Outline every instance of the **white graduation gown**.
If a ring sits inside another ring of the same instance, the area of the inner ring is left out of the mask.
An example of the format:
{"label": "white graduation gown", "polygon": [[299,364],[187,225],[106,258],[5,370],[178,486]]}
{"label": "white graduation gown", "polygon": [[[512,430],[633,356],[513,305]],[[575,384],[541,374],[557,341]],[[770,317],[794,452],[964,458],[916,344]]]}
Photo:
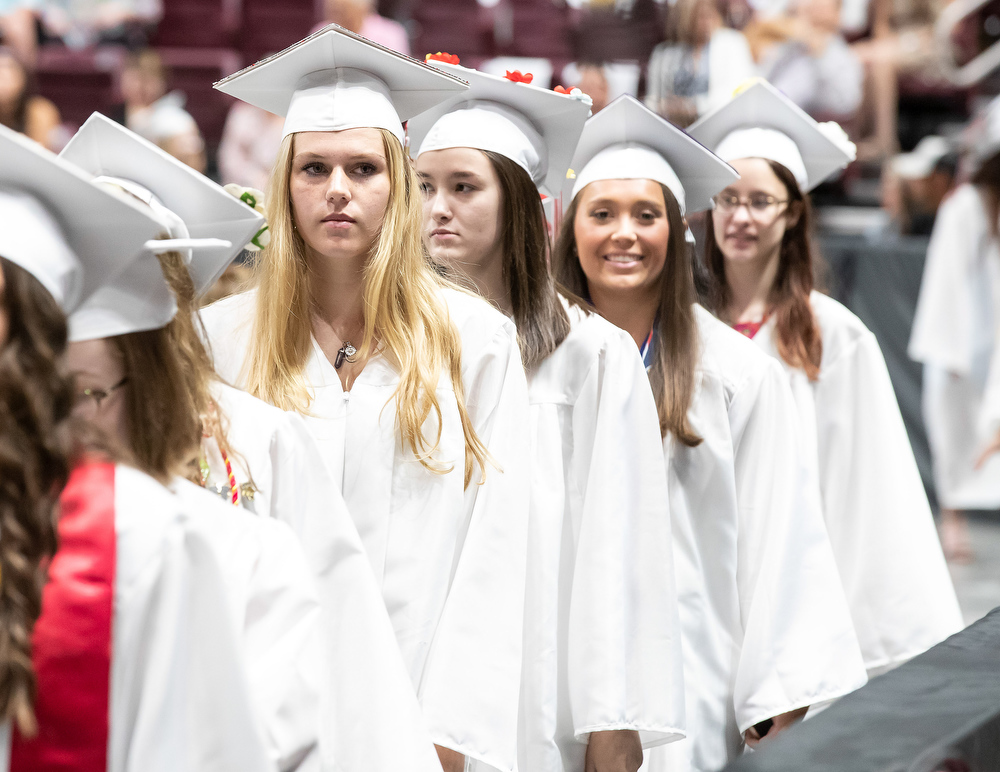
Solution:
{"label": "white graduation gown", "polygon": [[996,333],[1000,318],[1000,247],[991,236],[984,200],[974,186],[967,184],[959,187],[940,206],[929,245],[908,352],[911,358],[924,363],[923,412],[931,449],[936,493],[941,506],[955,509],[1000,508],[1000,455],[978,471],[973,465],[990,437],[990,428],[980,420],[987,380],[994,350],[1000,340]]}
{"label": "white graduation gown", "polygon": [[798,409],[812,478],[818,481],[825,521],[868,672],[871,676],[912,658],[963,628],[962,618],[923,487],[881,351],[874,336],[854,314],[833,299],[814,291],[809,299],[824,342],[819,378],[811,383],[803,370],[790,367],[780,359],[774,341],[774,318],[763,325],[753,341],[783,365]]}
{"label": "white graduation gown", "polygon": [[300,544],[286,523],[255,516],[180,478],[172,483],[172,490],[191,515],[193,525],[215,544],[226,579],[235,631],[240,637],[251,695],[260,719],[269,756],[279,770],[320,771],[320,685],[328,681],[322,653],[319,600]]}
{"label": "white graduation gown", "polygon": [[[114,487],[116,551],[109,708],[108,771],[118,772],[274,772],[250,698],[241,645],[237,637],[218,549],[175,495],[144,474],[124,466],[116,466]],[[10,725],[4,726],[0,736],[0,769],[9,768]]]}
{"label": "white graduation gown", "polygon": [[[454,290],[441,291],[461,338],[463,385],[471,422],[498,467],[488,466],[485,484],[464,487],[464,439],[454,395],[447,374],[442,374],[437,393],[443,414],[442,436],[434,458],[452,466],[447,474],[431,474],[399,440],[393,394],[399,382],[397,370],[382,356],[374,355],[346,393],[334,368],[315,342],[304,375],[314,397],[305,421],[343,495],[366,550],[433,741],[501,770],[512,770],[515,762],[528,513],[526,460],[529,452],[527,389],[512,323],[479,298]],[[217,369],[230,383],[241,383],[256,294],[251,292],[222,300],[202,312]]]}
{"label": "white graduation gown", "polygon": [[683,715],[683,676],[665,472],[662,463],[657,411],[640,356],[631,337],[602,318],[565,303],[573,328],[557,349],[529,375],[532,442],[531,506],[518,769],[552,772],[583,772],[589,732],[625,729],[638,730],[645,748],[682,737]]}
{"label": "white graduation gown", "polygon": [[794,404],[780,368],[741,336],[696,304],[695,311],[701,342],[695,392],[689,414],[692,428],[704,441],[692,449],[667,438],[662,448],[667,465],[685,664],[687,739],[646,752],[649,770],[718,770],[741,753],[744,731],[758,722],[795,709],[835,699],[864,685],[866,674],[815,493],[802,460],[800,433]]}
{"label": "white graduation gown", "polygon": [[281,410],[219,381],[211,389],[226,427],[232,465],[238,486],[254,485],[253,499],[245,503],[262,519],[273,518],[291,526],[302,545],[316,581],[322,608],[322,638],[328,682],[321,691],[324,702],[320,744],[326,769],[334,768],[348,772],[394,772],[402,768],[430,772],[441,769],[359,535],[343,501],[301,416]]}

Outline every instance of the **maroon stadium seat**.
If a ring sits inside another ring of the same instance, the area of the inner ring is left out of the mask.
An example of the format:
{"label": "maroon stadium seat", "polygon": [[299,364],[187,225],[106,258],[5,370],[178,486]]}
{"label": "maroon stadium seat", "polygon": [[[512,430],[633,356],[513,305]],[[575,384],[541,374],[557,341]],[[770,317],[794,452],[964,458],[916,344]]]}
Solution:
{"label": "maroon stadium seat", "polygon": [[186,109],[196,120],[210,150],[214,151],[220,141],[227,113],[234,100],[211,87],[214,82],[238,70],[242,63],[239,54],[232,49],[162,48],[158,50],[170,73],[169,90],[179,90],[187,95]]}
{"label": "maroon stadium seat", "polygon": [[164,0],[164,14],[152,43],[155,47],[207,47],[224,48],[234,46],[240,24],[242,0]]}
{"label": "maroon stadium seat", "polygon": [[63,122],[74,129],[79,127],[94,111],[105,111],[118,100],[118,81],[125,50],[118,47],[103,47],[78,51],[59,46],[45,46],[39,52],[37,71],[37,80],[40,93],[49,99],[59,108]]}
{"label": "maroon stadium seat", "polygon": [[293,44],[308,35],[320,17],[316,0],[242,0],[243,10],[238,46],[247,64],[255,62],[269,54],[277,52]]}
{"label": "maroon stadium seat", "polygon": [[414,56],[421,59],[428,53],[446,52],[458,55],[464,62],[491,57],[496,53],[493,43],[493,23],[494,15],[492,9],[484,9],[474,0],[424,0],[413,8],[413,17],[416,27],[413,49]]}

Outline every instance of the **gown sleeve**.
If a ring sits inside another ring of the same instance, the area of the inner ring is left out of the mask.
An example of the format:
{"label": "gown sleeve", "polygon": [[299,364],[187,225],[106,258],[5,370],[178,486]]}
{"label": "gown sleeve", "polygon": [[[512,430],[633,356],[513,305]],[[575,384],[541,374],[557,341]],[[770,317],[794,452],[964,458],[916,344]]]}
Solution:
{"label": "gown sleeve", "polygon": [[466,535],[454,568],[451,586],[430,648],[419,689],[419,698],[433,741],[502,771],[515,769],[519,685],[520,681],[527,543],[529,476],[525,465],[530,453],[529,412],[526,381],[512,324],[505,322],[479,351],[463,350],[463,377],[465,397],[473,427],[491,455],[481,485],[478,466],[465,493]]}
{"label": "gown sleeve", "polygon": [[382,599],[356,528],[302,418],[289,412],[275,433],[271,445],[272,483],[270,515],[290,525],[304,548],[319,590],[324,649],[329,679],[323,691],[323,729],[320,740],[326,769],[335,761],[337,769],[346,772],[392,772],[403,769],[428,772],[440,772],[440,766]]}
{"label": "gown sleeve", "polygon": [[737,583],[744,634],[736,675],[733,703],[740,734],[756,723],[779,714],[843,696],[866,683],[866,673],[819,506],[818,493],[803,460],[796,409],[785,377],[777,362],[768,359],[762,378],[749,379],[735,392],[730,407],[740,526],[737,547]]}
{"label": "gown sleeve", "polygon": [[574,728],[577,738],[586,743],[590,732],[624,729],[638,730],[645,748],[666,743],[684,736],[683,667],[673,561],[667,483],[657,411],[645,369],[632,340],[614,335],[584,384],[573,410],[572,480],[568,492],[577,546],[570,604],[568,642],[568,678]]}
{"label": "gown sleeve", "polygon": [[838,359],[825,368],[816,387],[817,427],[820,483],[827,526],[836,554],[853,556],[850,561],[841,561],[841,573],[868,669],[900,663],[933,646],[962,627],[962,619],[925,494],[882,354],[873,335],[865,329]]}
{"label": "gown sleeve", "polygon": [[[137,472],[119,467],[116,483],[116,509],[118,549],[112,674],[111,735],[109,739],[109,771],[123,772],[274,772],[276,765],[269,759],[245,674],[244,659],[228,599],[225,576],[214,545],[175,504],[168,513],[163,503],[173,499],[168,492]],[[131,498],[121,494],[129,486],[141,495]]]}

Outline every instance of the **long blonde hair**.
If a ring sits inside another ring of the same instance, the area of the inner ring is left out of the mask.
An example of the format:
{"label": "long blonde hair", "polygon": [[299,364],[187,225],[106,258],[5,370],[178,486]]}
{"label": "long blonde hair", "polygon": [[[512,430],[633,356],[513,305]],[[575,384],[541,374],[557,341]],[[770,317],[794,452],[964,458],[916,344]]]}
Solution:
{"label": "long blonde hair", "polygon": [[[425,469],[440,475],[452,470],[432,458],[441,440],[443,415],[435,392],[441,372],[446,370],[451,378],[465,438],[465,486],[471,482],[474,464],[485,470],[487,451],[473,429],[465,404],[461,365],[461,340],[440,294],[445,282],[432,270],[421,240],[422,206],[417,178],[396,137],[381,129],[391,185],[389,202],[380,231],[364,270],[363,306],[365,310],[362,357],[371,352],[377,335],[381,351],[400,371],[400,381],[395,393],[398,427],[402,444],[409,447]],[[271,240],[255,266],[256,311],[245,373],[248,392],[283,409],[307,413],[312,399],[303,373],[310,354],[312,304],[305,243],[294,226],[289,188],[294,152],[294,135],[284,138],[268,184],[267,209]],[[424,436],[423,425],[433,412],[438,426],[432,440]]]}

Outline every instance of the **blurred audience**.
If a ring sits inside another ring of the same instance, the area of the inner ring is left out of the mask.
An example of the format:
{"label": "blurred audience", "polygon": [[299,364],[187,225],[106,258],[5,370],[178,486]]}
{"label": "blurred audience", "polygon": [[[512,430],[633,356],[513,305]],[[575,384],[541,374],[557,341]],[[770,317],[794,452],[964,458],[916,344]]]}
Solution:
{"label": "blurred audience", "polygon": [[759,73],[812,116],[823,120],[834,119],[844,121],[853,116],[862,101],[863,69],[860,60],[848,45],[840,30],[840,0],[798,0],[788,15],[752,20],[744,30],[758,65]]}
{"label": "blurred audience", "polygon": [[32,75],[16,53],[10,48],[0,46],[0,124],[24,134],[55,152],[62,146],[61,120],[59,111],[53,103],[35,92]]}
{"label": "blurred audience", "polygon": [[238,102],[229,110],[218,152],[218,165],[221,178],[224,183],[233,183],[262,190],[266,190],[268,178],[282,138],[283,118],[244,102]]}
{"label": "blurred audience", "polygon": [[578,65],[579,81],[574,85],[591,98],[592,102],[591,113],[595,114],[608,105],[610,92],[608,80],[604,65],[597,63],[582,63]]}
{"label": "blurred audience", "polygon": [[746,38],[738,31],[724,26],[723,0],[678,0],[667,14],[667,40],[655,48],[648,63],[646,105],[679,126],[685,127],[709,110],[727,101],[736,87],[755,73],[755,67]]}
{"label": "blurred audience", "polygon": [[127,54],[120,78],[122,102],[108,110],[109,117],[153,142],[183,162],[203,173],[207,165],[204,140],[194,119],[184,108],[186,96],[178,91],[167,93],[169,74],[159,55],[149,48]]}
{"label": "blurred audience", "polygon": [[929,84],[940,84],[944,81],[932,28],[947,0],[873,0],[871,12],[871,38],[854,43],[853,50],[865,68],[865,97],[863,111],[865,136],[858,144],[859,157],[871,159],[884,158],[898,151],[898,93],[900,76],[910,76]]}
{"label": "blurred audience", "polygon": [[900,233],[907,235],[922,235],[927,236],[931,234],[938,209],[955,182],[958,163],[958,154],[946,138],[939,136],[927,136],[920,141],[913,151],[895,156],[883,171],[883,206],[890,214]]}
{"label": "blurred audience", "polygon": [[81,48],[100,43],[119,43],[135,48],[146,45],[163,14],[163,0],[42,0],[40,7],[41,16],[46,33],[62,40],[68,47]]}
{"label": "blurred audience", "polygon": [[330,23],[335,23],[386,47],[407,55],[411,53],[408,35],[404,26],[398,22],[379,15],[377,11],[377,4],[375,0],[324,0],[324,21],[314,29],[319,29]]}
{"label": "blurred audience", "polygon": [[35,11],[42,0],[0,0],[0,43],[14,50],[27,67],[33,67],[36,59],[38,40],[37,25]]}

